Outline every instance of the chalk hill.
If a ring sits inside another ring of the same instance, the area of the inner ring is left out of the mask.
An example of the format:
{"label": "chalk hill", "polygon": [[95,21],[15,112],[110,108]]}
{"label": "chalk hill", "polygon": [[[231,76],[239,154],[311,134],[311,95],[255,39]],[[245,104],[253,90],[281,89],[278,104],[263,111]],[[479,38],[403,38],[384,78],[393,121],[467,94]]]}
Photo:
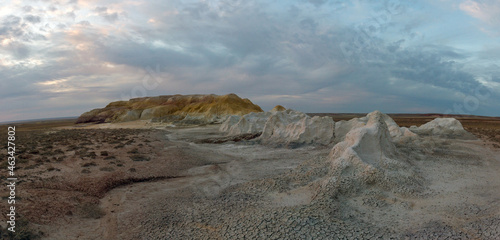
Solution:
{"label": "chalk hill", "polygon": [[221,95],[209,94],[211,95],[167,95],[152,97],[135,98],[128,101],[119,101],[110,103],[106,107],[92,110],[83,114],[78,118],[77,123],[87,123],[92,122],[96,123],[115,122],[121,122],[139,120],[146,120],[187,123],[202,123],[219,122],[225,120],[228,116],[235,115],[244,115],[253,112],[261,112],[263,111],[259,106],[254,104],[248,99],[243,99],[235,94]]}

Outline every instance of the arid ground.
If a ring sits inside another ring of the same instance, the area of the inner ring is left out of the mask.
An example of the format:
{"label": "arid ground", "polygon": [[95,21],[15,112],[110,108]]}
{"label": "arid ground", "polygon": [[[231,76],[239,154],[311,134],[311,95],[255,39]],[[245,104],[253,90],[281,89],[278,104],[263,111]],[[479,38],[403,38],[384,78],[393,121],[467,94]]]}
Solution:
{"label": "arid ground", "polygon": [[[324,175],[325,160],[332,146],[307,146],[293,149],[268,147],[254,143],[250,135],[228,138],[218,131],[218,125],[180,127],[136,121],[117,124],[74,125],[72,120],[40,122],[16,124],[17,184],[17,238],[9,237],[5,228],[6,214],[1,214],[2,238],[28,239],[190,239],[381,239],[500,239],[500,118],[457,117],[468,131],[474,134],[479,140],[455,140],[451,143],[434,138],[431,145],[416,148],[398,147],[418,159],[412,163],[422,176],[425,189],[417,195],[401,196],[378,189],[365,189],[361,192],[337,195],[327,199],[319,199],[309,183]],[[421,125],[437,117],[432,115],[391,115],[400,126]],[[314,115],[330,115],[336,121],[361,116],[354,114],[309,114]],[[8,191],[2,191],[1,209],[6,213]],[[2,126],[1,144],[7,147],[7,126]],[[7,163],[2,159],[0,175],[7,178]],[[1,152],[6,155],[6,147]]]}

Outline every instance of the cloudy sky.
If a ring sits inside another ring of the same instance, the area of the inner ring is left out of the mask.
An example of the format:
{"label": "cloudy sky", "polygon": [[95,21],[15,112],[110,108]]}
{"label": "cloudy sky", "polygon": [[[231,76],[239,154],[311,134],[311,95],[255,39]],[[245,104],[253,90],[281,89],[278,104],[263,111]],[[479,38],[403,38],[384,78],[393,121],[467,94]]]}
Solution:
{"label": "cloudy sky", "polygon": [[135,97],[175,94],[208,93],[222,94],[233,93],[249,98],[267,110],[278,104],[306,112],[369,112],[377,109],[389,113],[403,112],[424,113],[430,112],[500,116],[500,0],[460,0],[382,1],[356,0],[352,1],[322,0],[261,1],[241,0],[127,0],[123,1],[107,0],[14,0],[2,2],[0,10],[0,121],[54,117],[75,116],[94,108],[103,107],[111,101],[124,100]]}

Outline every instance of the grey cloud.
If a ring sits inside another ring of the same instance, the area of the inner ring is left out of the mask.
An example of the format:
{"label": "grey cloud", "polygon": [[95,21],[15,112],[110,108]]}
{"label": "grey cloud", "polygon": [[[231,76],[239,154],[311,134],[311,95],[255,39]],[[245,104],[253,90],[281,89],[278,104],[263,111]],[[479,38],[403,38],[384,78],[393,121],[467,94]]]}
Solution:
{"label": "grey cloud", "polygon": [[74,19],[76,18],[76,13],[75,15],[74,11],[69,12],[65,13],[65,16],[69,18]]}
{"label": "grey cloud", "polygon": [[500,83],[500,76],[493,76],[491,80],[492,81],[498,83]]}
{"label": "grey cloud", "polygon": [[96,12],[102,17],[108,21],[112,23],[119,19],[119,14],[116,12],[109,12],[107,7],[97,7],[93,10]]}
{"label": "grey cloud", "polygon": [[24,59],[30,56],[30,49],[26,45],[19,42],[13,42],[9,44],[7,48],[10,53],[17,59]]}
{"label": "grey cloud", "polygon": [[[401,45],[405,40],[389,43],[368,33],[364,29],[347,27],[339,28],[334,25],[329,30],[316,34],[314,30],[318,25],[312,17],[305,17],[301,20],[276,18],[256,9],[246,9],[246,14],[225,15],[223,19],[214,20],[206,4],[197,4],[186,8],[185,14],[196,18],[163,19],[167,22],[182,20],[174,25],[190,27],[188,32],[184,27],[168,32],[177,41],[193,47],[187,52],[171,52],[165,49],[165,55],[151,54],[149,59],[155,60],[142,59],[132,62],[171,62],[170,57],[181,59],[173,65],[182,66],[210,67],[214,73],[219,68],[230,66],[249,76],[255,76],[254,82],[277,81],[277,86],[292,83],[289,87],[279,92],[294,91],[301,93],[310,92],[344,82],[354,82],[377,86],[374,91],[383,91],[387,88],[389,78],[396,77],[440,87],[463,91],[478,84],[471,75],[461,71],[459,66],[448,59],[460,59],[465,57],[451,49],[440,46],[428,46],[428,51],[419,55],[419,50],[403,49]],[[209,50],[211,41],[223,45],[232,56],[224,57]],[[316,71],[325,72],[317,76],[307,71]],[[335,66],[340,69],[328,71],[328,66]],[[384,31],[384,26],[372,31]],[[347,45],[347,50],[342,48],[342,44]],[[390,26],[390,21],[382,24]],[[398,9],[391,5],[391,10]],[[122,59],[122,57],[115,57],[112,59]],[[386,67],[386,65],[396,65],[393,67]],[[309,81],[315,84],[303,83]],[[375,75],[379,79],[372,79]],[[211,27],[202,28],[206,25]]]}
{"label": "grey cloud", "polygon": [[441,55],[432,52],[410,51],[407,50],[400,53],[393,69],[392,73],[397,77],[425,83],[437,86],[456,90],[462,92],[467,92],[482,84],[475,80],[472,74],[463,71],[452,61],[445,61]]}
{"label": "grey cloud", "polygon": [[313,19],[309,18],[306,18],[301,21],[300,22],[301,27],[303,27],[303,28],[311,31],[315,31],[318,25]]}
{"label": "grey cloud", "polygon": [[15,54],[16,58],[25,58],[29,52],[26,46],[24,46],[26,42],[29,42],[41,40],[46,40],[45,36],[35,32],[29,30],[29,25],[25,22],[31,21],[36,22],[38,21],[37,17],[29,15],[24,19],[27,21],[22,21],[20,17],[11,15],[4,18],[0,24],[0,39],[6,38],[7,39],[11,39],[11,44],[7,47]]}
{"label": "grey cloud", "polygon": [[97,7],[93,10],[97,12],[99,13],[106,12],[107,12],[107,7]]}
{"label": "grey cloud", "polygon": [[40,16],[30,15],[26,15],[25,17],[24,15],[24,20],[29,22],[32,23],[39,23],[41,22],[41,18]]}
{"label": "grey cloud", "polygon": [[23,11],[27,12],[31,12],[33,9],[33,7],[28,5],[23,7],[22,6]]}
{"label": "grey cloud", "polygon": [[104,18],[110,22],[116,22],[114,21],[118,20],[118,13],[114,12],[115,13],[107,14],[107,13],[102,15]]}
{"label": "grey cloud", "polygon": [[145,68],[149,66],[154,66],[158,64],[174,68],[180,66],[195,66],[201,64],[201,61],[189,53],[188,54],[166,49],[158,48],[154,48],[153,46],[146,44],[141,44],[130,42],[114,42],[110,43],[100,42],[98,45],[98,53],[102,59],[108,61],[120,64],[124,64],[137,67]]}
{"label": "grey cloud", "polygon": [[88,21],[81,21],[77,23],[80,25],[85,26],[91,26],[90,22]]}
{"label": "grey cloud", "polygon": [[5,35],[17,37],[21,36],[24,34],[24,30],[22,29],[26,26],[21,22],[21,18],[17,16],[11,15],[10,15],[5,18],[0,26],[0,35]]}
{"label": "grey cloud", "polygon": [[307,0],[308,2],[316,6],[317,7],[318,7],[326,3],[327,2],[329,1],[327,0]]}

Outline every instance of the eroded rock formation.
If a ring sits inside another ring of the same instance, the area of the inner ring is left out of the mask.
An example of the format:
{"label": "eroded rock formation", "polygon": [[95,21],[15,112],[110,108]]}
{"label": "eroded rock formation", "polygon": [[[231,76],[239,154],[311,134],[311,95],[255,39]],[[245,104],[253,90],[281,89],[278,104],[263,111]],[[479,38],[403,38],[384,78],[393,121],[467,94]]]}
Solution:
{"label": "eroded rock formation", "polygon": [[78,118],[77,123],[87,123],[92,122],[96,123],[113,122],[121,122],[139,120],[148,120],[172,122],[175,121],[187,123],[205,123],[220,122],[232,115],[244,115],[253,112],[263,112],[259,106],[254,104],[248,99],[243,99],[234,94],[223,95],[221,96],[212,94],[210,95],[169,95],[153,97],[135,98],[128,101],[119,101],[108,104],[105,108],[95,109],[83,114]]}

